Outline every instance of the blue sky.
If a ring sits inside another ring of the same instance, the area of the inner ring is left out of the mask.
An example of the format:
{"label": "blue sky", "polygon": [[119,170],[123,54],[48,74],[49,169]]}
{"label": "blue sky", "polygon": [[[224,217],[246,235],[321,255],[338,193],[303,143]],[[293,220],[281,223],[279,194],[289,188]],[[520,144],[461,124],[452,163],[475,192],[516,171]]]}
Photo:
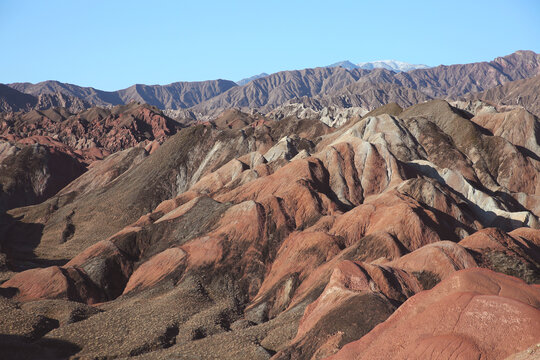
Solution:
{"label": "blue sky", "polygon": [[177,81],[192,81],[222,78],[236,80],[259,73],[321,66],[344,60],[356,62],[389,59],[432,65],[462,63],[489,60],[524,48],[540,52],[540,0],[489,1],[376,1],[294,1],[173,1],[27,0],[0,0],[0,83],[21,82],[37,82],[52,79],[107,90],[124,88],[136,83],[165,84]]}

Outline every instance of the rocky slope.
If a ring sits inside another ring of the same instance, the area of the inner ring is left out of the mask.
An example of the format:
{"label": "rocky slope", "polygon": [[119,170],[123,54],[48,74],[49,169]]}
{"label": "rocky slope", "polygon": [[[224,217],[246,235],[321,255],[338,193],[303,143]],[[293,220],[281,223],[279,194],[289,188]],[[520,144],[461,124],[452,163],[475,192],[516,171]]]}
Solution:
{"label": "rocky slope", "polygon": [[34,110],[22,113],[0,113],[0,138],[11,141],[20,142],[26,142],[30,139],[50,138],[67,146],[73,151],[86,158],[93,159],[100,159],[111,153],[141,144],[146,145],[153,141],[161,143],[182,126],[166,116],[157,108],[147,105],[133,102],[127,105],[117,106],[109,109],[96,107],[74,114],[63,108],[55,108],[44,110]]}
{"label": "rocky slope", "polygon": [[[431,290],[426,291],[411,298],[387,320],[361,339],[346,346],[330,359],[408,359],[412,358],[435,359],[439,358],[470,359],[477,358],[504,359],[511,355],[526,349],[537,342],[540,331],[539,289],[514,278],[479,269],[472,269],[459,272],[445,280]],[[537,356],[531,351],[531,359]],[[491,331],[495,327],[497,331]]]}
{"label": "rocky slope", "polygon": [[86,171],[89,166],[113,153],[136,146],[140,147],[142,152],[152,152],[162,143],[180,129],[181,125],[167,117],[154,107],[133,103],[106,109],[95,107],[73,115],[66,108],[57,108],[14,113],[0,113],[0,213],[11,208],[35,204],[48,199]]}
{"label": "rocky slope", "polygon": [[[473,115],[439,99],[402,109],[396,103],[348,118],[340,128],[331,128],[317,119],[288,115],[278,120],[259,114],[230,110],[211,122],[182,129],[151,152],[138,146],[118,152],[92,165],[88,171],[41,204],[8,210],[0,228],[2,260],[0,294],[1,329],[0,348],[15,354],[12,358],[119,358],[162,359],[173,358],[272,359],[375,358],[504,358],[532,350],[540,340],[540,239],[540,159],[538,138],[526,129],[537,129],[538,119],[522,109],[511,116],[495,113]],[[510,122],[519,123],[523,131],[513,129]]]}
{"label": "rocky slope", "polygon": [[471,94],[466,97],[467,100],[480,100],[501,106],[521,106],[523,107],[537,116],[540,116],[540,75],[527,79],[518,80],[506,83],[487,90],[483,92]]}

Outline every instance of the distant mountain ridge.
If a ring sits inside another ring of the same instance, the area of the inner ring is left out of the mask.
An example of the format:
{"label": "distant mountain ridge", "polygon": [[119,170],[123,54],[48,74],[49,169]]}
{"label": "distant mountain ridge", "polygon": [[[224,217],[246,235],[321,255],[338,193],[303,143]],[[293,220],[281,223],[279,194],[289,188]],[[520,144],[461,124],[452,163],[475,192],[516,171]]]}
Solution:
{"label": "distant mountain ridge", "polygon": [[36,110],[42,110],[54,107],[62,107],[71,112],[78,112],[90,107],[92,105],[80,98],[75,96],[71,96],[61,92],[55,92],[39,93],[35,96],[17,90],[6,85],[0,84],[0,112],[12,112]]}
{"label": "distant mountain ridge", "polygon": [[327,67],[332,68],[336,67],[340,67],[344,68],[348,70],[352,70],[360,68],[359,66],[351,62],[351,61],[346,60],[344,61],[339,62],[326,66]]}
{"label": "distant mountain ridge", "polygon": [[[227,108],[256,109],[263,112],[270,111],[290,100],[305,97],[316,98],[327,104],[343,107],[359,106],[370,110],[390,102],[395,102],[402,106],[409,106],[425,100],[436,98],[456,99],[470,93],[478,93],[512,81],[530,78],[540,74],[540,55],[532,51],[518,51],[509,55],[497,58],[492,61],[417,69],[397,72],[386,68],[374,68],[380,64],[363,64],[374,69],[352,68],[358,65],[347,62],[337,63],[341,65],[300,70],[283,71],[265,76],[260,74],[246,80],[243,86],[228,80],[215,80],[196,82],[177,82],[166,85],[134,85],[126,89],[111,92],[54,81],[48,81],[36,84],[24,83],[7,84],[9,87],[27,95],[39,96],[54,94],[62,94],[70,99],[79,99],[90,106],[113,106],[133,101],[150,104],[164,110],[180,110],[187,109],[199,119],[212,118]],[[9,111],[10,105],[21,103],[13,95],[0,92],[0,103],[3,111]],[[48,102],[53,106],[60,102],[53,99]],[[406,66],[395,61],[392,66]],[[10,107],[15,109],[18,105]]]}
{"label": "distant mountain ridge", "polygon": [[241,86],[245,85],[250,82],[256,79],[268,76],[270,74],[268,74],[264,72],[247,78],[245,78],[240,80],[236,82],[239,86]]}
{"label": "distant mountain ridge", "polygon": [[328,68],[322,67],[320,68],[278,72],[262,78],[256,79],[243,86],[235,87],[215,97],[193,107],[193,111],[200,114],[217,113],[222,109],[231,107],[246,108],[257,108],[263,111],[270,110],[284,103],[288,100],[298,97],[306,96],[310,97],[329,94],[339,90],[346,86],[355,82],[363,76],[367,75],[370,71],[361,69],[349,70],[341,68]]}
{"label": "distant mountain ridge", "polygon": [[368,62],[363,62],[356,64],[361,68],[366,69],[383,68],[394,71],[398,72],[415,70],[416,69],[425,69],[431,67],[424,64],[412,64],[400,61],[394,60],[378,60],[380,61]]}
{"label": "distant mountain ridge", "polygon": [[232,81],[219,79],[217,80],[195,82],[177,82],[166,85],[149,85],[137,84],[122,90],[114,91],[104,91],[89,87],[81,87],[76,85],[58,82],[59,81],[46,81],[35,84],[27,83],[18,83],[8,84],[8,86],[26,94],[37,96],[41,94],[49,94],[60,93],[82,99],[91,105],[104,106],[111,106],[125,104],[134,101],[147,103],[162,109],[178,109],[190,107],[200,102],[211,98],[238,85]]}
{"label": "distant mountain ridge", "polygon": [[417,69],[426,69],[430,67],[428,65],[420,64],[412,64],[400,61],[394,60],[381,60],[370,62],[362,62],[355,64],[350,61],[346,60],[332,64],[326,67],[342,67],[349,70],[356,69],[362,69],[371,70],[379,68],[390,70],[396,72],[409,71]]}
{"label": "distant mountain ridge", "polygon": [[[530,51],[519,51],[509,55],[497,58],[492,61],[447,66],[441,65],[436,67],[396,73],[386,69],[347,69],[343,67],[329,67],[279,72],[263,78],[256,79],[243,86],[235,87],[192,108],[195,113],[210,115],[219,113],[223,109],[232,107],[245,108],[256,108],[262,111],[269,111],[292,99],[306,96],[323,98],[328,105],[345,106],[360,106],[370,110],[390,102],[396,102],[402,106],[409,106],[418,102],[434,98],[456,98],[469,93],[480,92],[511,81],[529,78],[540,74],[540,54]],[[355,101],[359,88],[365,94],[372,93],[361,100]],[[367,99],[377,99],[373,104]]]}

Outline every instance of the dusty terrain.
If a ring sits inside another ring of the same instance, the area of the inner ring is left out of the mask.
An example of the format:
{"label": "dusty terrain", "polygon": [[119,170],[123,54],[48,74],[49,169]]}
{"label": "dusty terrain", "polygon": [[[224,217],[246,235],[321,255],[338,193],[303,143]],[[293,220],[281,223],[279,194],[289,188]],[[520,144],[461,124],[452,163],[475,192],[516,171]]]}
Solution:
{"label": "dusty terrain", "polygon": [[[335,105],[333,110],[307,106],[325,101],[323,97],[306,99],[269,112],[226,109],[209,121],[181,124],[151,105],[132,103],[111,108],[94,107],[74,114],[64,108],[1,113],[0,118],[0,340],[0,358],[13,359],[174,359],[534,359],[540,355],[540,120],[524,107],[495,103],[418,99],[417,104],[382,103],[370,112]],[[504,67],[512,77],[534,76],[533,61],[519,62],[527,53],[474,66]],[[434,87],[429,98],[453,94]],[[499,85],[490,71],[484,86]]]}

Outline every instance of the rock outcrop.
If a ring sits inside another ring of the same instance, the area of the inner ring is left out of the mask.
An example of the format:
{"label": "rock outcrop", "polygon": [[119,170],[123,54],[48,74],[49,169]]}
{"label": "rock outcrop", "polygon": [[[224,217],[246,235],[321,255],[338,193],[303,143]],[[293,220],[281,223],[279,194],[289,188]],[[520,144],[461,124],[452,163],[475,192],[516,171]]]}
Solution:
{"label": "rock outcrop", "polygon": [[329,359],[411,359],[431,359],[442,358],[467,359],[476,358],[505,359],[511,355],[525,350],[539,341],[540,327],[540,293],[538,287],[530,286],[517,279],[482,269],[461,270],[430,290],[415,295],[403,304],[392,316],[358,341],[349,344]]}
{"label": "rock outcrop", "polygon": [[38,136],[51,138],[67,146],[74,152],[90,160],[101,159],[108,154],[139,145],[144,146],[153,141],[161,143],[180,129],[181,125],[166,116],[157,109],[151,106],[134,103],[128,105],[120,106],[109,109],[95,107],[76,114],[72,114],[64,108],[51,109],[42,111],[34,110],[27,113],[9,113],[1,114],[0,137],[17,142],[25,141],[29,138]]}
{"label": "rock outcrop", "polygon": [[540,75],[538,75],[533,77],[512,81],[486,90],[482,92],[470,94],[466,96],[466,99],[473,100],[480,100],[491,103],[498,106],[521,106],[537,116],[540,116],[540,100],[538,96],[540,89]]}

